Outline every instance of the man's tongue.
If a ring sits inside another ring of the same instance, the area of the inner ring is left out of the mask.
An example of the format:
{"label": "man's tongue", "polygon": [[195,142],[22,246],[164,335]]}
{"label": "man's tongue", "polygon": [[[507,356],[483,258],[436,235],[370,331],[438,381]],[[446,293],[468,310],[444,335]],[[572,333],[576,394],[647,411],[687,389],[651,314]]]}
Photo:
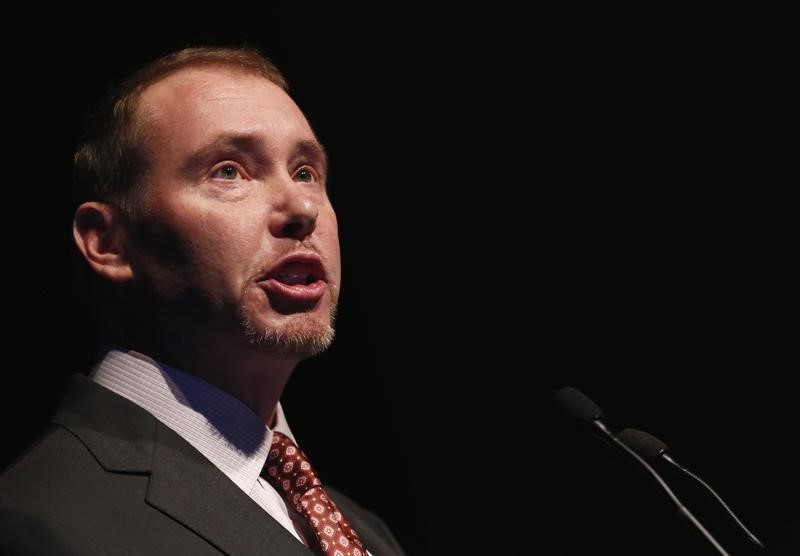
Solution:
{"label": "man's tongue", "polygon": [[282,313],[287,314],[313,309],[324,295],[326,288],[326,283],[307,270],[299,269],[283,269],[275,274],[263,284],[273,308]]}
{"label": "man's tongue", "polygon": [[296,272],[287,272],[276,275],[275,279],[280,282],[289,285],[305,285],[309,284],[311,280],[310,276],[306,273]]}

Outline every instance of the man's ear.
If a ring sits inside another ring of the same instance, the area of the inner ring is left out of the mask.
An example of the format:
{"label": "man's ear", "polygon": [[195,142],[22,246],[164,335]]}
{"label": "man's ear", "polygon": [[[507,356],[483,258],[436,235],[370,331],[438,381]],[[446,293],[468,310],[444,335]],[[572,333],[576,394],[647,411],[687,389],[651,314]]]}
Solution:
{"label": "man's ear", "polygon": [[78,248],[94,272],[101,277],[107,280],[119,283],[128,281],[132,279],[133,273],[127,251],[127,236],[123,225],[124,217],[118,208],[109,204],[101,202],[87,202],[80,205],[76,210],[73,220],[73,236]]}

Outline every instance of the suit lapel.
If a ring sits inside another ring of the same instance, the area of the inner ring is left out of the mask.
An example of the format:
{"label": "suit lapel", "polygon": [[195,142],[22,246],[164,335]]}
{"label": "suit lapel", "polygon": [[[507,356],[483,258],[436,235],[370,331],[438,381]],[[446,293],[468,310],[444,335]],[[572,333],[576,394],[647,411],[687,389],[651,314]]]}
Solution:
{"label": "suit lapel", "polygon": [[219,470],[176,433],[162,424],[140,407],[80,375],[74,375],[53,422],[70,430],[79,437],[106,471],[114,473],[150,473],[146,502],[197,534],[226,554],[237,555],[278,554],[292,556],[309,556],[311,552],[243,492]]}
{"label": "suit lapel", "polygon": [[310,551],[246,495],[228,478],[174,432],[160,425],[157,430],[151,477],[147,494],[147,502],[172,517],[228,554],[277,554],[308,556]]}
{"label": "suit lapel", "polygon": [[[225,553],[235,555],[279,554],[289,556],[308,556],[313,553],[254,502],[219,470],[176,433],[162,424],[143,409],[81,375],[74,375],[69,384],[53,422],[71,430],[85,445],[106,471],[113,473],[134,473],[151,474],[145,502],[167,515]],[[362,515],[363,510],[340,494],[328,489],[373,556],[398,554],[375,523]]]}

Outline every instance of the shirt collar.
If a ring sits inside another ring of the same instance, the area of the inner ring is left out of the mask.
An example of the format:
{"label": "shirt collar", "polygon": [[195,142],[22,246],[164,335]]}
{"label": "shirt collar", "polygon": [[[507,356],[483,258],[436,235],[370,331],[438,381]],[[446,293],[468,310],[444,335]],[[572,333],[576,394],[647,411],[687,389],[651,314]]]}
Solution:
{"label": "shirt collar", "polygon": [[281,403],[277,405],[273,429],[266,426],[256,414],[235,397],[198,377],[157,361],[141,353],[109,347],[89,375],[92,380],[140,406],[187,441],[244,491],[248,494],[258,479],[271,445],[273,430],[281,432],[296,441],[286,421]]}

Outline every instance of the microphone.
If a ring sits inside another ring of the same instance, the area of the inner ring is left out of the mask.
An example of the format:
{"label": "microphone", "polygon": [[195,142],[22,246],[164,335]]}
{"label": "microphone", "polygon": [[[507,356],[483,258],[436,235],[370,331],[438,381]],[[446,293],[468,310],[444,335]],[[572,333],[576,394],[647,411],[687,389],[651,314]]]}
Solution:
{"label": "microphone", "polygon": [[674,504],[678,510],[708,541],[722,556],[731,556],[678,498],[652,466],[635,451],[613,434],[604,423],[605,416],[599,406],[583,393],[572,387],[567,386],[560,389],[553,396],[555,403],[574,421],[578,424],[589,429],[592,433],[612,446],[620,450],[642,466],[658,484]]}
{"label": "microphone", "polygon": [[696,481],[712,494],[736,523],[745,533],[750,542],[763,549],[764,545],[740,520],[718,494],[705,481],[672,458],[668,452],[668,447],[660,440],[654,436],[638,429],[627,428],[619,432],[618,438],[649,462],[665,461]]}

